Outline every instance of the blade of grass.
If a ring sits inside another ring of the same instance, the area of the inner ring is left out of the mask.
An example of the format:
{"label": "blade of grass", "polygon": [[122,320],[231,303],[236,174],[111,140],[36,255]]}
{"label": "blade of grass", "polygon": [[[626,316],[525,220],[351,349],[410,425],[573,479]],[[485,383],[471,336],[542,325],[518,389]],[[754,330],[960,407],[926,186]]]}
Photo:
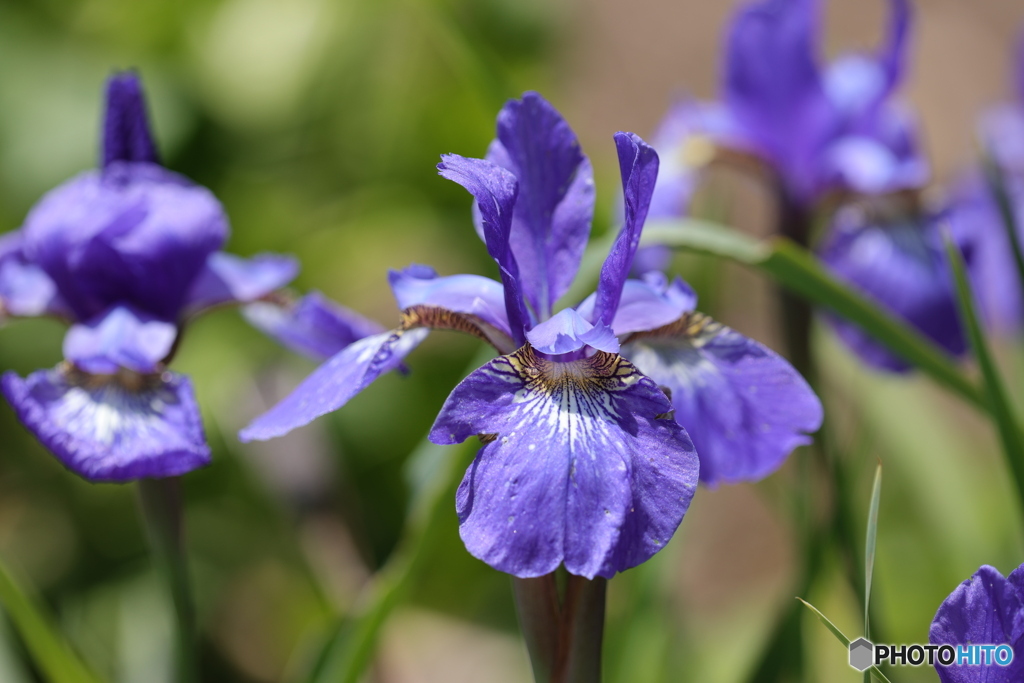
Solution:
{"label": "blade of grass", "polygon": [[4,565],[0,563],[0,603],[6,611],[37,667],[50,683],[99,683],[100,679],[96,677],[76,655],[67,641],[60,635],[42,606],[21,587]]}
{"label": "blade of grass", "polygon": [[[816,615],[821,622],[836,638],[845,648],[849,649],[850,639],[823,614],[816,608],[808,602],[798,597],[797,599]],[[873,675],[885,683],[891,683],[887,677],[875,666],[871,666],[868,670]]]}
{"label": "blade of grass", "polygon": [[967,332],[972,350],[981,370],[993,420],[996,425],[1007,461],[1016,486],[1019,501],[1024,512],[1024,438],[1008,394],[1002,381],[999,370],[991,353],[987,339],[975,308],[972,294],[961,255],[947,233],[944,237],[945,248],[953,273],[957,291],[958,306],[964,328]]}
{"label": "blade of grass", "polygon": [[872,491],[867,524],[865,551],[865,588],[864,611],[864,627],[865,637],[870,639],[870,619],[869,615],[871,591],[877,534],[877,528],[882,478],[882,464],[880,460],[876,468]]}
{"label": "blade of grass", "polygon": [[983,412],[990,411],[988,396],[963,375],[950,356],[920,334],[832,276],[809,251],[784,238],[776,238],[760,241],[728,227],[700,221],[653,222],[644,232],[642,244],[660,244],[729,259],[759,269],[787,288],[812,302],[832,310],[843,317],[859,325],[888,347],[940,384]]}

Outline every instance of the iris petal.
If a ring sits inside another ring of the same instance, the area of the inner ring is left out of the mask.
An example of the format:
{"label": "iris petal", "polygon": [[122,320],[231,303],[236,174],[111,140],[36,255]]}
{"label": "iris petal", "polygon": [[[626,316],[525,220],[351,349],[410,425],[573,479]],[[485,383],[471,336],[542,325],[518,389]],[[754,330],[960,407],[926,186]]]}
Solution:
{"label": "iris petal", "polygon": [[426,328],[385,332],[361,339],[344,348],[314,371],[286,398],[251,423],[238,434],[241,441],[265,440],[283,435],[341,407],[383,374],[399,367],[403,359],[430,333]]}
{"label": "iris petal", "polygon": [[[1024,566],[1018,568],[1006,579],[993,567],[985,565],[953,591],[939,607],[930,627],[929,643],[957,645],[1010,643],[1015,652],[1022,652],[1024,647]],[[1009,666],[948,666],[936,665],[940,680],[945,683],[1012,683],[1024,679],[1024,658],[1016,657]]]}
{"label": "iris petal", "polygon": [[513,213],[518,193],[518,183],[511,173],[487,160],[469,158],[451,154],[443,155],[437,170],[442,176],[461,185],[474,196],[480,216],[486,246],[489,254],[498,265],[505,292],[505,307],[513,339],[518,344],[522,344],[530,318],[526,308],[518,267],[510,245]]}
{"label": "iris petal", "polygon": [[551,318],[539,324],[527,332],[528,341],[539,351],[549,354],[563,354],[576,351],[586,346],[611,353],[616,353],[619,349],[619,342],[611,328],[604,324],[594,325],[590,323],[572,309],[564,309]]}
{"label": "iris petal", "polygon": [[673,328],[651,335],[638,334],[634,340],[624,345],[622,353],[657,384],[669,390],[677,421],[687,427],[699,454],[701,482],[711,485],[758,480],[777,470],[796,447],[810,443],[809,435],[820,427],[823,417],[822,404],[807,383],[787,361],[762,345],[699,314],[684,319]]}
{"label": "iris petal", "polygon": [[243,307],[243,314],[252,325],[291,350],[317,360],[324,360],[331,357],[359,339],[385,332],[384,327],[336,303],[314,291],[295,301],[282,301],[272,300],[256,302]]}
{"label": "iris petal", "polygon": [[[839,214],[830,240],[823,250],[822,258],[836,276],[844,280],[954,355],[961,355],[967,348],[959,320],[951,276],[936,234],[937,226],[933,219],[907,220],[884,225],[872,223],[855,210]],[[910,366],[859,327],[835,316],[829,317],[842,340],[865,362],[882,370],[906,371]]]}
{"label": "iris petal", "polygon": [[224,252],[213,252],[207,259],[204,267],[193,284],[185,304],[189,314],[194,314],[206,308],[223,304],[252,302],[285,286],[297,276],[299,268],[298,262],[292,257],[275,254],[260,254],[250,258],[244,258]]}
{"label": "iris petal", "polygon": [[497,122],[497,137],[488,151],[487,159],[514,173],[519,185],[519,194],[515,206],[511,237],[512,249],[522,276],[524,294],[541,319],[546,318],[553,304],[568,288],[577,272],[590,231],[595,195],[592,169],[589,161],[582,152],[575,134],[558,111],[536,92],[526,92],[521,99],[508,102],[499,114]]}
{"label": "iris petal", "polygon": [[159,163],[156,147],[150,131],[146,110],[146,105],[140,79],[135,72],[123,72],[110,77],[107,82],[106,101],[106,111],[104,123],[103,156],[103,166],[107,167],[114,161]]}
{"label": "iris petal", "polygon": [[116,307],[86,324],[74,324],[66,334],[63,347],[64,357],[80,369],[97,374],[115,374],[122,368],[145,374],[156,372],[159,363],[168,357],[179,331],[174,324],[158,320],[127,307]]}
{"label": "iris petal", "polygon": [[816,152],[827,138],[833,125],[828,108],[816,59],[814,40],[819,28],[818,3],[814,0],[764,0],[748,5],[742,9],[732,23],[728,37],[724,87],[726,105],[759,146],[761,154],[777,165],[794,196],[805,197],[816,189]]}
{"label": "iris petal", "polygon": [[61,296],[79,320],[88,320],[114,305],[127,304],[165,320],[177,320],[193,283],[206,264],[208,256],[222,245],[228,233],[227,219],[219,202],[208,190],[154,164],[114,161],[102,172],[85,172],[47,193],[30,211],[23,226],[25,256],[49,274]]}
{"label": "iris petal", "polygon": [[658,154],[636,134],[619,132],[614,135],[617,149],[624,195],[624,223],[602,267],[596,297],[592,322],[610,325],[615,316],[622,294],[623,287],[630,271],[653,194],[659,167]]}
{"label": "iris petal", "polygon": [[464,274],[439,278],[433,269],[423,265],[413,265],[402,271],[391,271],[388,278],[400,310],[420,305],[434,306],[460,313],[474,315],[501,330],[506,334],[510,334],[504,299],[504,291],[501,283],[482,276]]}
{"label": "iris petal", "polygon": [[620,355],[600,353],[586,359],[565,363],[539,359],[529,345],[513,354],[497,358],[468,376],[449,396],[429,436],[437,444],[457,443],[479,433],[486,441],[458,490],[457,501],[461,535],[470,553],[502,571],[521,577],[545,575],[564,563],[569,572],[587,577],[608,576],[643,562],[665,546],[686,511],[696,486],[698,463],[688,435],[673,419],[662,419],[671,406],[662,392]]}
{"label": "iris petal", "polygon": [[159,376],[133,376],[138,386],[126,387],[117,378],[92,376],[60,368],[38,371],[23,379],[11,371],[3,375],[2,390],[23,424],[72,471],[91,481],[127,481],[141,478],[177,476],[210,463],[210,452],[205,440],[199,412],[188,377],[169,372]]}
{"label": "iris petal", "polygon": [[23,236],[20,230],[0,236],[0,315],[10,315],[22,317],[31,317],[49,314],[65,314],[65,308],[59,300],[55,284],[43,270],[27,260],[23,250]]}
{"label": "iris petal", "polygon": [[[630,279],[625,282],[619,306],[611,325],[615,334],[621,336],[636,332],[656,329],[673,323],[685,314],[694,310],[697,302],[696,292],[684,281],[677,276],[670,284],[662,273],[655,271],[644,273],[643,279]],[[586,319],[591,319],[596,296],[592,294],[577,307],[577,311]]]}

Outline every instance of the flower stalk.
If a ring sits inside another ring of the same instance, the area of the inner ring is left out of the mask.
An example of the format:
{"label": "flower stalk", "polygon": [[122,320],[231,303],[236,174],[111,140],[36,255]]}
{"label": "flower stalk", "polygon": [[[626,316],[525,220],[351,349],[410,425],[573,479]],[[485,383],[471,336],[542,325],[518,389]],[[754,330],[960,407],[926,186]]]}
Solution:
{"label": "flower stalk", "polygon": [[152,549],[156,566],[169,586],[175,609],[174,659],[176,668],[173,679],[179,683],[196,683],[200,681],[199,675],[195,613],[183,543],[183,510],[180,477],[139,480],[140,503]]}
{"label": "flower stalk", "polygon": [[607,580],[600,577],[591,580],[567,573],[564,589],[560,598],[555,572],[538,578],[513,578],[516,606],[524,638],[530,657],[536,683],[599,683],[601,679],[601,659],[607,584]]}

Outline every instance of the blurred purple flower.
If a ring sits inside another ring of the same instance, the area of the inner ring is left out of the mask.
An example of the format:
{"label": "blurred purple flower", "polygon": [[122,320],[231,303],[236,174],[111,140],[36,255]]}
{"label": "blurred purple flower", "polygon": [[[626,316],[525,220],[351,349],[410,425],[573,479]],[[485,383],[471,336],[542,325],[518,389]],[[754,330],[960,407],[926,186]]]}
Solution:
{"label": "blurred purple flower", "polygon": [[[241,431],[242,440],[278,437],[340,407],[404,358],[433,329],[453,329],[479,336],[504,354],[470,374],[449,396],[429,435],[436,444],[454,444],[477,434],[484,444],[456,494],[461,535],[469,552],[500,570],[521,577],[545,575],[563,563],[572,574],[607,577],[647,560],[667,542],[685,514],[698,480],[698,459],[688,434],[671,415],[673,410],[698,422],[711,459],[700,458],[711,482],[762,477],[821,423],[821,403],[787,363],[762,347],[692,311],[697,297],[681,280],[668,285],[658,273],[641,280],[628,279],[658,172],[658,156],[637,135],[615,134],[624,191],[625,221],[603,266],[597,291],[574,309],[551,310],[575,277],[589,233],[594,200],[591,167],[564,118],[539,95],[529,93],[505,106],[498,117],[498,134],[485,160],[446,155],[438,167],[441,175],[464,186],[474,197],[475,226],[500,272],[500,282],[474,275],[439,276],[425,265],[391,273],[391,287],[403,314],[400,328],[362,339],[338,353],[303,382],[293,394]],[[659,387],[661,381],[674,390],[671,402]]]}
{"label": "blurred purple flower", "polygon": [[[851,206],[836,215],[828,240],[821,251],[821,258],[833,273],[896,317],[900,318],[953,355],[962,355],[966,350],[966,341],[960,323],[953,280],[940,236],[940,216],[924,216],[914,210],[904,215],[885,217],[870,216],[859,207]],[[908,371],[912,367],[856,324],[830,314],[828,318],[842,341],[867,364],[881,370],[900,372]]]}
{"label": "blurred purple flower", "polygon": [[966,645],[971,644],[1009,644],[1017,655],[1009,666],[988,665],[984,666],[946,665],[935,664],[941,683],[1015,683],[1024,679],[1024,639],[1024,564],[1005,578],[995,568],[985,565],[956,588],[939,607],[930,627],[929,640],[932,644]]}
{"label": "blurred purple flower", "polygon": [[757,160],[772,172],[786,201],[807,208],[831,190],[874,195],[919,186],[927,180],[928,166],[919,150],[915,124],[908,112],[891,98],[903,75],[910,10],[907,0],[890,0],[891,18],[888,33],[880,49],[874,54],[846,54],[823,68],[818,59],[819,0],[764,0],[744,6],[735,16],[728,33],[721,104],[678,103],[668,112],[654,145],[664,157],[680,160],[660,181],[652,204],[683,215],[693,184],[693,176],[711,155],[687,155],[696,143]]}
{"label": "blurred purple flower", "polygon": [[25,426],[71,470],[92,481],[118,481],[179,475],[209,463],[210,455],[189,378],[166,369],[186,319],[216,305],[253,302],[288,283],[297,275],[297,263],[289,257],[265,254],[247,260],[219,251],[228,236],[228,220],[213,193],[160,166],[147,119],[145,101],[138,76],[128,71],[111,77],[107,84],[101,169],[83,173],[47,193],[30,211],[22,227],[0,240],[0,311],[11,316],[54,315],[71,324],[64,341],[65,361],[54,369],[38,371],[23,379],[12,371],[2,377],[2,390]]}

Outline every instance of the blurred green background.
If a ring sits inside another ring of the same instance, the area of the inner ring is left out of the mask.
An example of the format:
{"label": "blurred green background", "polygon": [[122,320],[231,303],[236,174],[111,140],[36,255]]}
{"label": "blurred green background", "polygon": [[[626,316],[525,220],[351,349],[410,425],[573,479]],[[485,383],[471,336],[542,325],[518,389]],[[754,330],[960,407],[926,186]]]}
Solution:
{"label": "blurred green background", "polygon": [[[14,229],[42,192],[96,162],[102,81],[115,68],[138,67],[148,89],[156,133],[167,165],[210,187],[225,204],[234,227],[229,247],[234,253],[288,252],[302,259],[299,289],[317,289],[389,326],[398,316],[386,285],[386,270],[422,261],[444,274],[495,271],[472,230],[467,195],[433,171],[441,152],[483,155],[501,104],[526,89],[539,90],[566,114],[595,163],[599,190],[595,235],[607,231],[619,190],[610,134],[622,128],[648,135],[677,91],[714,95],[720,37],[734,3],[656,0],[177,0],[1,0],[0,5],[0,230]],[[200,606],[204,670],[209,682],[279,681],[300,673],[336,616],[351,608],[371,573],[385,562],[400,537],[416,472],[404,465],[476,352],[476,341],[437,333],[410,359],[411,375],[384,378],[342,410],[284,439],[242,447],[233,436],[239,427],[285,394],[313,367],[252,331],[234,311],[203,317],[190,331],[175,367],[193,376],[215,454],[213,467],[186,476],[188,543]],[[875,462],[885,466],[874,598],[881,633],[892,642],[924,642],[935,608],[953,588],[985,562],[1007,573],[1023,561],[1021,524],[992,431],[984,420],[921,378],[889,378],[866,372],[821,328],[815,335],[825,375],[827,412],[855,477],[847,483],[864,519]],[[654,560],[613,580],[610,590],[606,681],[744,681],[777,613],[791,601],[796,559],[789,510],[797,475],[792,464],[761,485],[701,489],[674,542]],[[170,608],[152,570],[132,486],[90,485],[68,474],[20,428],[6,404],[0,406],[0,556],[40,593],[84,658],[112,683],[161,683],[169,654]],[[388,624],[368,680],[384,683],[529,681],[528,663],[516,630],[508,579],[467,555],[458,538],[453,503],[441,538],[435,540],[407,599]],[[919,110],[940,181],[972,161],[972,120],[982,106],[1007,96],[1009,43],[1024,13],[1013,1],[920,1],[908,97]],[[674,267],[698,287],[705,312],[777,348],[779,337],[773,292],[764,279],[726,264],[680,256]],[[62,330],[54,321],[18,321],[0,331],[0,367],[24,374],[59,361]],[[766,196],[742,178],[716,177],[699,203],[753,233],[771,225]],[[881,31],[884,3],[832,0],[824,51],[872,45]],[[806,630],[812,668],[807,681],[856,681],[843,649],[810,619]],[[859,611],[834,559],[830,577],[808,597],[852,636],[861,633]],[[0,617],[0,682],[39,681],[18,639]],[[999,350],[1013,387],[1024,374],[1020,340],[1007,340]],[[934,671],[900,670],[900,681],[935,680]]]}

